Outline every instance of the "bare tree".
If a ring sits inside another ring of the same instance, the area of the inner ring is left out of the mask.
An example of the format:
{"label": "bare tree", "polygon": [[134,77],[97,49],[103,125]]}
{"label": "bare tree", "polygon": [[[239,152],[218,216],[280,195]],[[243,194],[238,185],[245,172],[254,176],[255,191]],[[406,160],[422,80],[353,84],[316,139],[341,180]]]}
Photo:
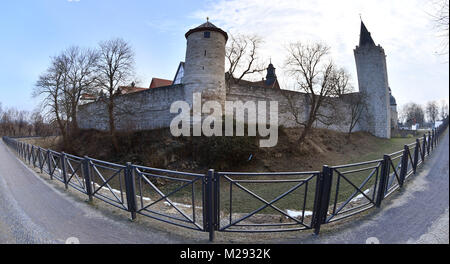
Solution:
{"label": "bare tree", "polygon": [[32,135],[33,127],[29,119],[29,112],[24,110],[19,110],[15,108],[7,108],[0,111],[0,135],[15,136],[28,136]]}
{"label": "bare tree", "polygon": [[34,135],[45,136],[46,134],[46,128],[45,124],[44,119],[39,110],[36,110],[31,114],[30,119],[30,120],[32,124]]}
{"label": "bare tree", "polygon": [[423,125],[425,117],[424,111],[421,105],[414,103],[409,103],[405,105],[404,104],[402,111],[402,119],[403,117],[405,123],[409,126],[416,124]]}
{"label": "bare tree", "polygon": [[[334,121],[335,116],[331,113],[326,114],[323,108],[332,108],[336,106],[333,103],[338,95],[339,89],[342,91],[347,88],[338,86],[345,82],[336,82],[343,79],[338,75],[343,72],[338,70],[334,63],[328,57],[329,51],[329,47],[321,43],[309,44],[303,44],[299,42],[291,44],[288,48],[288,57],[285,63],[288,72],[296,81],[299,90],[305,93],[308,110],[307,116],[304,120],[298,111],[291,111],[298,125],[304,128],[298,140],[301,145],[317,120],[326,125],[331,125]],[[288,105],[293,106],[294,103],[288,97]],[[291,110],[294,108],[290,107]]]}
{"label": "bare tree", "polygon": [[232,82],[239,83],[245,76],[253,74],[262,72],[266,69],[259,56],[260,49],[263,41],[259,36],[255,35],[241,35],[231,36],[229,44],[226,48],[226,59],[227,65],[226,80],[229,85],[231,81]]}
{"label": "bare tree", "polygon": [[440,35],[443,39],[442,46],[442,50],[441,55],[447,55],[449,51],[448,52],[449,44],[449,0],[432,0],[431,2],[433,10],[430,15],[435,25],[436,29],[441,35]]}
{"label": "bare tree", "polygon": [[[331,80],[332,85],[334,85],[335,93],[346,103],[348,112],[344,110],[344,113],[336,113],[339,115],[334,115],[335,121],[341,123],[348,124],[348,135],[350,135],[360,120],[364,111],[367,111],[367,95],[360,93],[356,93],[354,89],[353,85],[350,84],[350,75],[345,68],[340,68],[332,75]],[[337,112],[340,109],[336,109]]]}
{"label": "bare tree", "polygon": [[365,94],[361,93],[355,93],[350,96],[350,98],[347,103],[348,103],[350,111],[350,115],[348,120],[349,127],[348,134],[351,134],[356,125],[361,119],[362,115],[366,110],[367,112],[367,98]]}
{"label": "bare tree", "polygon": [[77,108],[80,102],[80,99],[83,94],[93,92],[97,79],[96,70],[98,58],[98,52],[91,49],[82,49],[75,46],[65,50],[59,58],[60,62],[60,65],[62,65],[66,83],[64,86],[64,106],[66,109],[70,123],[71,128],[74,132],[78,130],[77,115]]}
{"label": "bare tree", "polygon": [[67,67],[63,58],[60,56],[52,58],[51,66],[41,75],[40,75],[33,91],[33,96],[36,97],[43,96],[42,107],[42,111],[48,116],[51,121],[55,121],[63,138],[64,145],[67,146],[67,110],[64,106],[66,100],[64,96],[64,90],[67,85],[66,71]]}
{"label": "bare tree", "polygon": [[341,96],[349,93],[354,92],[353,86],[349,83],[350,79],[350,75],[346,69],[344,68],[338,68],[340,69],[336,70],[331,79],[331,83],[333,83],[335,87],[335,93],[339,96]]}
{"label": "bare tree", "polygon": [[24,110],[21,110],[17,112],[16,126],[17,130],[17,134],[20,136],[24,136],[28,135],[29,130],[28,127],[29,127],[28,120],[29,116],[29,112]]}
{"label": "bare tree", "polygon": [[439,113],[439,109],[438,105],[436,101],[431,101],[427,103],[426,108],[425,110],[429,121],[433,123],[433,125],[438,117]]}
{"label": "bare tree", "polygon": [[135,61],[134,58],[134,52],[129,44],[122,39],[114,39],[100,43],[100,51],[98,65],[98,87],[106,93],[107,99],[105,100],[107,107],[109,122],[109,131],[115,151],[119,151],[119,147],[116,136],[116,125],[114,113],[115,109],[114,98],[120,94],[117,93],[119,86],[127,84],[133,78]]}

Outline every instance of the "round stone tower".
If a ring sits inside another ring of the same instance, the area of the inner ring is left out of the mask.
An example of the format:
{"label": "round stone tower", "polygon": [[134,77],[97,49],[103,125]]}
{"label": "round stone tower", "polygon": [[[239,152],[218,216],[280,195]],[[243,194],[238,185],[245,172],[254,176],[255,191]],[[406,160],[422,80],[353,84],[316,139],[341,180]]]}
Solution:
{"label": "round stone tower", "polygon": [[185,35],[187,41],[187,45],[185,63],[185,70],[183,80],[186,101],[192,106],[192,99],[193,93],[202,93],[202,101],[213,100],[220,102],[223,106],[226,98],[225,75],[225,48],[228,37],[226,32],[207,21],[207,22],[195,28],[188,31]]}

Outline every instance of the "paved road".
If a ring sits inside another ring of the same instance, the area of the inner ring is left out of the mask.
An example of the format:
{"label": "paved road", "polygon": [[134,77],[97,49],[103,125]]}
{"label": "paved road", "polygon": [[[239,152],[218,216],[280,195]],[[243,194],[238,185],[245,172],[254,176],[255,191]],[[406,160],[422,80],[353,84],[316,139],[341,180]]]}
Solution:
{"label": "paved road", "polygon": [[164,232],[150,229],[131,222],[126,219],[115,219],[105,216],[84,202],[76,201],[68,195],[54,188],[30,170],[14,156],[4,143],[0,139],[0,243],[65,243],[68,238],[75,237],[82,243],[180,243],[189,241]]}
{"label": "paved road", "polygon": [[387,244],[426,243],[449,243],[449,135],[447,130],[445,135],[441,139],[437,149],[431,155],[417,175],[412,175],[405,184],[404,189],[383,201],[382,208],[372,210],[370,214],[354,222],[336,227],[331,231],[326,231],[319,236],[308,235],[299,239],[284,241],[290,243],[366,243],[368,238],[375,238],[381,243]]}
{"label": "paved road", "polygon": [[[54,188],[48,184],[19,161],[7,148],[1,140],[0,142],[0,243],[64,243],[68,237],[78,237],[81,243],[180,243],[207,242],[203,240],[193,241],[164,232],[150,229],[129,221],[107,217],[93,208]],[[411,177],[403,190],[390,199],[384,201],[381,209],[372,210],[370,214],[352,222],[335,227],[331,231],[323,230],[320,236],[311,235],[311,232],[300,232],[298,238],[280,242],[284,243],[366,243],[367,238],[375,237],[382,243],[449,243],[449,139],[448,131],[441,141],[438,148],[417,175]]]}

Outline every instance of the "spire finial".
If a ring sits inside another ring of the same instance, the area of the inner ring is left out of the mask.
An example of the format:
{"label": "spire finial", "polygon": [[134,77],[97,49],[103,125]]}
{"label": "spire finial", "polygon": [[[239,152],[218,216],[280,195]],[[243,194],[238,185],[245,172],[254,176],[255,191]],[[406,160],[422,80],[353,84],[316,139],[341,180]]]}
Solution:
{"label": "spire finial", "polygon": [[205,18],[207,19],[207,22],[209,22],[209,17]]}
{"label": "spire finial", "polygon": [[360,20],[362,21],[362,15],[363,14],[359,13]]}

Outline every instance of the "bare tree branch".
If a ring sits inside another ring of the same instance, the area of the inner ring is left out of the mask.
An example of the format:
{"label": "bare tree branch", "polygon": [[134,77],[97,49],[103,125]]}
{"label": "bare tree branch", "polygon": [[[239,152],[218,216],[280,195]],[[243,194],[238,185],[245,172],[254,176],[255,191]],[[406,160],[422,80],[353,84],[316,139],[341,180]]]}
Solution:
{"label": "bare tree branch", "polygon": [[232,81],[238,84],[244,77],[256,73],[264,72],[265,68],[259,56],[259,51],[263,42],[263,41],[259,36],[255,35],[238,35],[234,36],[231,36],[229,44],[226,48],[226,59],[227,65],[226,80],[228,84]]}

